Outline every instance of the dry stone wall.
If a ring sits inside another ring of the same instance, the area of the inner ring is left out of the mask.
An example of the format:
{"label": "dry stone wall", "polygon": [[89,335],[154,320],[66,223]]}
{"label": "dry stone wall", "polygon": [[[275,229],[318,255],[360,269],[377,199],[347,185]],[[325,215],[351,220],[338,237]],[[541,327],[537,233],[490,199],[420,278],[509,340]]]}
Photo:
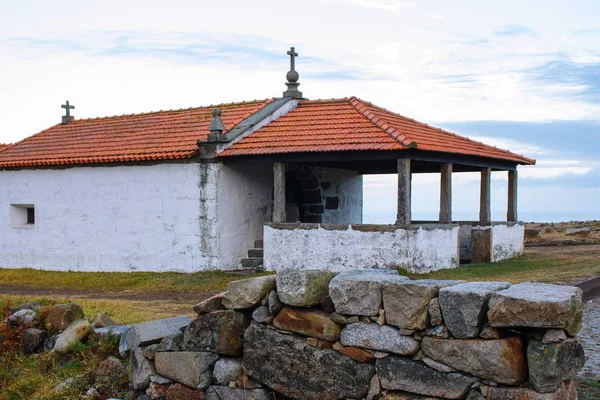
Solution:
{"label": "dry stone wall", "polygon": [[199,303],[193,308],[199,315],[190,321],[178,318],[137,325],[122,338],[123,349],[131,348],[133,384],[137,390],[146,390],[146,398],[157,399],[176,388],[191,399],[395,399],[544,400],[577,399],[574,378],[584,362],[584,353],[577,337],[582,318],[582,292],[579,288],[537,283],[475,282],[409,279],[389,270],[365,270],[341,272],[284,270],[275,275],[232,282],[226,292]]}

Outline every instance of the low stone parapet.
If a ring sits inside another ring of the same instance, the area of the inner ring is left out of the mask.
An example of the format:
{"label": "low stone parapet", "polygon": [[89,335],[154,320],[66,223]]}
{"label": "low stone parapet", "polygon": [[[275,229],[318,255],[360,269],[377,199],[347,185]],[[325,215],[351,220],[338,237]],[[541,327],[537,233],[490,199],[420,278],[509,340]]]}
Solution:
{"label": "low stone parapet", "polygon": [[[343,272],[282,270],[277,275],[231,282],[227,292],[194,306],[201,313],[179,332],[150,343],[146,340],[135,340],[140,346],[133,349],[133,374],[146,384],[148,397],[155,398],[172,390],[188,391],[185,398],[212,399],[262,399],[279,398],[332,400],[343,399],[486,399],[577,399],[574,377],[584,362],[584,353],[577,337],[582,318],[582,293],[580,288],[536,283],[476,282],[432,280],[409,280],[393,271],[361,270]],[[143,335],[139,327],[131,331]]]}
{"label": "low stone parapet", "polygon": [[425,224],[416,226],[372,225],[347,225],[287,223],[279,224],[272,223],[264,226],[264,262],[266,270],[277,271],[284,269],[309,270],[314,269],[325,269],[338,272],[357,269],[360,265],[369,268],[389,269],[400,267],[414,273],[424,273],[442,269],[455,268],[459,266],[458,242],[459,228],[457,224]]}

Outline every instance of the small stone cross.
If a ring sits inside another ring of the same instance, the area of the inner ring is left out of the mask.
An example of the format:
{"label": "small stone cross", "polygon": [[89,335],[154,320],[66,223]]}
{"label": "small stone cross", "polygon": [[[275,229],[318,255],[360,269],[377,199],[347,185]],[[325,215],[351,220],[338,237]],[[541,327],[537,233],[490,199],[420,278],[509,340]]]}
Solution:
{"label": "small stone cross", "polygon": [[298,53],[295,52],[295,48],[293,47],[291,47],[289,52],[288,50],[287,54],[290,56],[291,60],[291,71],[295,71],[295,57],[298,57]]}
{"label": "small stone cross", "polygon": [[66,116],[69,117],[70,115],[70,111],[71,109],[75,109],[75,106],[70,105],[68,100],[67,99],[66,104],[62,105],[61,104],[61,108],[67,109],[66,110]]}

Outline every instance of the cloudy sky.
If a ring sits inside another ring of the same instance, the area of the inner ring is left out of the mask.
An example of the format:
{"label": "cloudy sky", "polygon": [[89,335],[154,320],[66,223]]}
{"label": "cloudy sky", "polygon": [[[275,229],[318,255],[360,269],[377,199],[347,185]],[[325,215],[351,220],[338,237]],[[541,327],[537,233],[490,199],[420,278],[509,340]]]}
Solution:
{"label": "cloudy sky", "polygon": [[[301,55],[297,62],[303,94],[310,99],[357,96],[400,113],[539,160],[536,166],[520,168],[519,209],[522,220],[600,219],[600,2],[593,0],[563,1],[407,1],[395,0],[211,1],[142,1],[62,2],[0,0],[0,142],[14,142],[59,122],[65,99],[77,106],[73,114],[81,118],[160,110],[281,96],[289,63],[285,52],[293,44]],[[365,179],[365,220],[371,222],[393,222],[395,209],[395,176],[374,176]],[[439,200],[439,174],[416,176],[413,191],[413,219],[435,219]],[[476,219],[478,211],[478,175],[455,173],[453,208],[456,219]],[[493,173],[492,218],[506,218],[506,173]]]}

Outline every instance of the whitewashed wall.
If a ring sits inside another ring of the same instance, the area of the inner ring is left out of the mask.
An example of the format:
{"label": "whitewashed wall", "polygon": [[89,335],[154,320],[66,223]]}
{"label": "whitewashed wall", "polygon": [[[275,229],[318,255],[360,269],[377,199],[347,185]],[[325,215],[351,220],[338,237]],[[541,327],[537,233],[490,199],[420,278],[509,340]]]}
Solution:
{"label": "whitewashed wall", "polygon": [[[325,207],[325,197],[339,197],[339,207],[336,209],[325,209],[322,216],[323,223],[328,224],[334,223],[357,224],[362,224],[363,198],[363,177],[355,171],[327,168],[315,167],[315,173],[319,179],[321,186],[322,194],[324,198],[323,204]],[[324,188],[324,183],[329,184]]]}
{"label": "whitewashed wall", "polygon": [[333,271],[340,271],[367,268],[392,268],[397,266],[405,268],[412,272],[422,273],[437,270],[459,267],[459,228],[455,225],[442,225],[408,228],[385,226],[340,226],[309,224],[271,224],[264,227],[264,259],[266,269],[276,271],[287,268],[302,269],[327,269]]}
{"label": "whitewashed wall", "polygon": [[268,213],[272,202],[273,180],[273,169],[272,164],[233,164],[223,166],[220,173],[219,188],[219,236],[220,256],[219,265],[220,269],[238,269],[241,258],[247,258],[247,250],[253,248],[254,240],[263,239],[263,224],[269,220]]}
{"label": "whitewashed wall", "polygon": [[524,223],[501,223],[492,225],[492,262],[496,262],[502,260],[518,256],[523,254],[524,242]]}
{"label": "whitewashed wall", "polygon": [[[216,187],[212,184],[218,175],[219,165],[190,164],[163,164],[151,166],[81,167],[58,170],[38,170],[0,171],[0,267],[29,267],[53,270],[101,271],[194,271],[218,268],[218,223]],[[35,204],[36,222],[33,228],[13,228],[10,224],[10,204]]]}

